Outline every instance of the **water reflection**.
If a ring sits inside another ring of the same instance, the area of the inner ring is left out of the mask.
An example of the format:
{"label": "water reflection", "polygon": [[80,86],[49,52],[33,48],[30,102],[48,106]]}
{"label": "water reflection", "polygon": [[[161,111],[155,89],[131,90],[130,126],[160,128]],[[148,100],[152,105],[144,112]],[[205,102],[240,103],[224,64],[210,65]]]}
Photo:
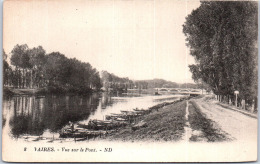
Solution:
{"label": "water reflection", "polygon": [[62,128],[70,122],[74,123],[78,122],[87,124],[89,119],[104,119],[104,116],[111,113],[120,113],[121,110],[131,110],[136,107],[141,108],[146,108],[159,103],[162,101],[168,101],[177,98],[166,96],[167,97],[141,96],[137,97],[124,95],[120,95],[112,96],[106,93],[102,93],[98,94],[94,94],[87,96],[49,95],[41,97],[31,96],[27,96],[5,97],[3,101],[3,118],[2,122],[3,128],[9,132],[13,138],[18,138],[22,135],[47,136],[59,136],[58,133]]}
{"label": "water reflection", "polygon": [[[7,98],[4,99],[3,110],[3,126],[5,126],[6,118],[8,112],[10,119],[9,124],[11,133],[14,137],[18,137],[23,134],[36,135],[42,135],[46,129],[52,132],[57,132],[65,125],[70,121],[75,122],[86,119],[88,118],[90,114],[95,112],[98,107],[99,103],[99,95],[94,94],[90,96],[55,96],[51,95],[44,97],[38,98],[34,96],[23,96]],[[108,102],[107,100],[104,102]]]}
{"label": "water reflection", "polygon": [[106,109],[107,106],[111,106],[112,104],[112,100],[111,95],[110,95],[106,93],[102,93],[101,103],[101,107],[102,109]]}

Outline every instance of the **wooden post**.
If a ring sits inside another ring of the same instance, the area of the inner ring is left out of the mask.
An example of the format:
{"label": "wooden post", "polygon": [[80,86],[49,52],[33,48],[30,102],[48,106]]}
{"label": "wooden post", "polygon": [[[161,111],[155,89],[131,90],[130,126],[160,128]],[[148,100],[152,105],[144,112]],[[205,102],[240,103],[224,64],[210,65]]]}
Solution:
{"label": "wooden post", "polygon": [[239,91],[234,91],[235,97],[236,95],[235,102],[235,106],[236,108],[238,104],[237,101],[237,96],[239,93]]}
{"label": "wooden post", "polygon": [[235,107],[237,107],[237,94],[235,94],[236,96],[235,103]]}
{"label": "wooden post", "polygon": [[242,99],[241,106],[242,109],[245,109],[245,101],[246,100]]}
{"label": "wooden post", "polygon": [[253,100],[252,103],[251,112],[253,113],[254,112],[255,104],[255,100]]}

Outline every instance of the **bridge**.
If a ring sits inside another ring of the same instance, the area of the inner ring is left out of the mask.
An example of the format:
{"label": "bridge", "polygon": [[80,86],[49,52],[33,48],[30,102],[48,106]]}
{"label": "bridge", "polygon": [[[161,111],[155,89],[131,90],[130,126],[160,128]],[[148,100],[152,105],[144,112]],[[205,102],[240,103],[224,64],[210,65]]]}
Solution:
{"label": "bridge", "polygon": [[203,90],[203,92],[202,91],[201,89],[184,88],[156,88],[154,89],[160,93],[168,93],[183,94],[201,94],[204,92],[205,93],[207,92]]}

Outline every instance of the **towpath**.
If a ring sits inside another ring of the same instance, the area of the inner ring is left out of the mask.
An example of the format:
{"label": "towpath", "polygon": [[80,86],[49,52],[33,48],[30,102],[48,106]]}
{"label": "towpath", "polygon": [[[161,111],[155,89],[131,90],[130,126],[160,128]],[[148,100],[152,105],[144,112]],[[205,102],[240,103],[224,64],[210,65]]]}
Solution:
{"label": "towpath", "polygon": [[113,140],[135,141],[142,140],[165,141],[197,142],[222,142],[237,141],[245,143],[249,141],[256,144],[257,136],[257,121],[256,117],[252,117],[243,113],[225,107],[209,96],[204,96],[187,100],[170,105],[167,106],[142,117],[140,120],[146,122],[148,126],[134,131],[131,128],[132,124],[126,127],[118,130],[118,131],[107,136],[106,139]]}
{"label": "towpath", "polygon": [[207,119],[212,120],[218,129],[225,133],[223,134],[228,134],[229,139],[240,141],[242,142],[247,141],[251,141],[256,143],[257,139],[257,117],[253,117],[250,115],[245,114],[235,110],[232,110],[220,104],[215,100],[210,98],[209,96],[205,96],[205,97],[198,99],[193,100],[193,103]]}
{"label": "towpath", "polygon": [[215,142],[222,141],[231,140],[231,136],[220,128],[216,122],[210,119],[203,113],[198,105],[195,100],[189,100],[191,101],[186,101],[186,106],[185,115],[186,123],[184,129],[185,131],[183,139],[186,142],[199,142],[203,141],[210,142]]}

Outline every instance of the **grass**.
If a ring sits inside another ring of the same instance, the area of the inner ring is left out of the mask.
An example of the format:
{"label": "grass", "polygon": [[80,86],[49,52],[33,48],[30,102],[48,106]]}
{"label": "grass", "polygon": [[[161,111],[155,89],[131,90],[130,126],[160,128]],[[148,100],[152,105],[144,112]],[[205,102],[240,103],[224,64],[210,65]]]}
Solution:
{"label": "grass", "polygon": [[169,105],[159,109],[158,111],[155,111],[147,115],[140,117],[139,120],[140,121],[142,120],[147,123],[147,127],[145,127],[138,129],[134,131],[131,128],[131,124],[126,127],[118,130],[117,132],[109,134],[109,135],[105,138],[110,140],[133,141],[145,140],[150,141],[176,141],[180,140],[184,132],[185,118],[185,101],[183,101],[175,104]]}

